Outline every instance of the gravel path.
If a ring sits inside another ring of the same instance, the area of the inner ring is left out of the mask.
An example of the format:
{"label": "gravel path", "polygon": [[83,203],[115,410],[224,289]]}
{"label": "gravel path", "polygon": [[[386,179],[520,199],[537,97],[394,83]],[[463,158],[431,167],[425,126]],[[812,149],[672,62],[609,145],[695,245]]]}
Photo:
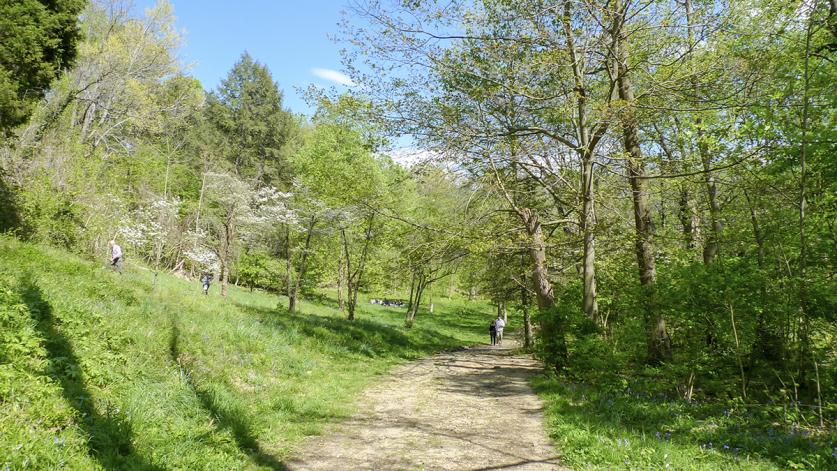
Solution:
{"label": "gravel path", "polygon": [[311,438],[303,444],[299,453],[286,465],[293,470],[561,470],[556,450],[544,431],[541,402],[527,384],[527,378],[539,371],[540,365],[528,355],[516,355],[512,349],[517,346],[509,338],[502,347],[480,346],[435,356],[399,367],[377,385],[365,392],[358,403],[359,411],[326,435]]}

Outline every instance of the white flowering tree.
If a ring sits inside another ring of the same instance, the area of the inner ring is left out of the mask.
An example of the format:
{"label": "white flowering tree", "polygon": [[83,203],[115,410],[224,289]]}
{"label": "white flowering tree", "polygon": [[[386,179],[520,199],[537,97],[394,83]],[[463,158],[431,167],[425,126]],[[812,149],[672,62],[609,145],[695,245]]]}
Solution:
{"label": "white flowering tree", "polygon": [[119,237],[129,245],[133,251],[154,265],[155,271],[159,271],[166,249],[175,247],[180,234],[179,229],[180,218],[179,213],[181,202],[178,198],[171,199],[157,198],[138,208],[122,220],[118,233]]}
{"label": "white flowering tree", "polygon": [[235,242],[240,224],[252,217],[251,203],[255,194],[250,186],[233,175],[226,173],[206,172],[205,177],[205,184],[204,195],[206,202],[211,230],[215,243],[214,249],[218,259],[219,280],[221,287],[221,295],[226,296],[231,262],[233,258]]}
{"label": "white flowering tree", "polygon": [[237,242],[244,242],[251,246],[261,242],[267,234],[279,226],[296,227],[299,223],[296,213],[289,207],[288,202],[292,195],[278,190],[270,185],[254,189],[247,183],[228,173],[206,173],[205,178],[205,195],[211,230],[211,234],[207,239],[215,243],[207,244],[214,248],[215,260],[204,251],[196,249],[186,256],[196,260],[200,259],[205,266],[217,266],[222,296],[226,296],[229,279],[230,268],[234,260]]}

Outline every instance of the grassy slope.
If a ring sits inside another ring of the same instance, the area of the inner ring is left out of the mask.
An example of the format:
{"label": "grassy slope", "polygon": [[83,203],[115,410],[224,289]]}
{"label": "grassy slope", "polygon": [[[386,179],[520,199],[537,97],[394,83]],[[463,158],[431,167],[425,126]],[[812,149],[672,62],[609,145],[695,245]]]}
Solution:
{"label": "grassy slope", "polygon": [[792,425],[793,410],[786,410],[779,404],[771,406],[747,406],[739,402],[721,403],[690,403],[630,390],[616,392],[594,387],[566,383],[543,375],[535,380],[533,386],[546,402],[547,428],[562,454],[562,459],[574,469],[595,470],[624,469],[629,470],[665,469],[688,470],[725,470],[730,469],[767,470],[803,469],[808,470],[837,469],[837,438],[832,431],[809,429]]}
{"label": "grassy slope", "polygon": [[350,412],[355,394],[391,365],[447,348],[483,341],[484,325],[491,311],[485,306],[439,301],[436,314],[421,316],[413,330],[402,329],[402,311],[361,303],[358,321],[348,324],[332,306],[302,302],[300,314],[291,316],[276,307],[276,296],[233,289],[227,299],[200,296],[198,285],[161,274],[154,290],[152,273],[135,268],[120,276],[97,264],[82,261],[64,253],[0,238],[0,467],[50,469],[62,466],[72,469],[283,469],[282,460],[305,435],[313,434]]}

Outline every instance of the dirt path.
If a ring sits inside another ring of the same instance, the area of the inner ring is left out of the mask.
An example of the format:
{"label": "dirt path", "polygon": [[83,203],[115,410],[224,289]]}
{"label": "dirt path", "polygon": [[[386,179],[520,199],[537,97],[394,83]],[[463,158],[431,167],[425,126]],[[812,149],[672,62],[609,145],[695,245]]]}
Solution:
{"label": "dirt path", "polygon": [[455,352],[441,354],[402,366],[364,394],[358,403],[360,410],[330,433],[308,439],[295,459],[287,463],[291,470],[547,470],[563,469],[558,463],[557,452],[544,431],[541,402],[528,386],[527,378],[539,370],[539,364],[529,356],[513,355],[513,341],[507,340],[503,347],[481,346]]}

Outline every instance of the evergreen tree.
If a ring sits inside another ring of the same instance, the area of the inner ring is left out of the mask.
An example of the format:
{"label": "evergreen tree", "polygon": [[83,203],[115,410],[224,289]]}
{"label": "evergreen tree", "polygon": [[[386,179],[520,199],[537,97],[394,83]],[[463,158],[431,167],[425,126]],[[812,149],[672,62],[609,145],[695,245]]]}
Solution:
{"label": "evergreen tree", "polygon": [[31,113],[35,103],[42,97],[53,79],[57,77],[59,71],[71,65],[76,56],[76,45],[81,35],[76,20],[86,2],[82,0],[20,0],[0,3],[0,137],[9,133],[12,128],[25,122]]}
{"label": "evergreen tree", "polygon": [[235,152],[229,152],[227,156],[238,175],[244,178],[252,178],[261,183],[289,183],[290,173],[286,158],[286,146],[291,140],[295,123],[291,114],[282,105],[282,94],[266,66],[259,63],[245,52],[214,93],[210,94],[208,110],[209,119],[227,138]]}

